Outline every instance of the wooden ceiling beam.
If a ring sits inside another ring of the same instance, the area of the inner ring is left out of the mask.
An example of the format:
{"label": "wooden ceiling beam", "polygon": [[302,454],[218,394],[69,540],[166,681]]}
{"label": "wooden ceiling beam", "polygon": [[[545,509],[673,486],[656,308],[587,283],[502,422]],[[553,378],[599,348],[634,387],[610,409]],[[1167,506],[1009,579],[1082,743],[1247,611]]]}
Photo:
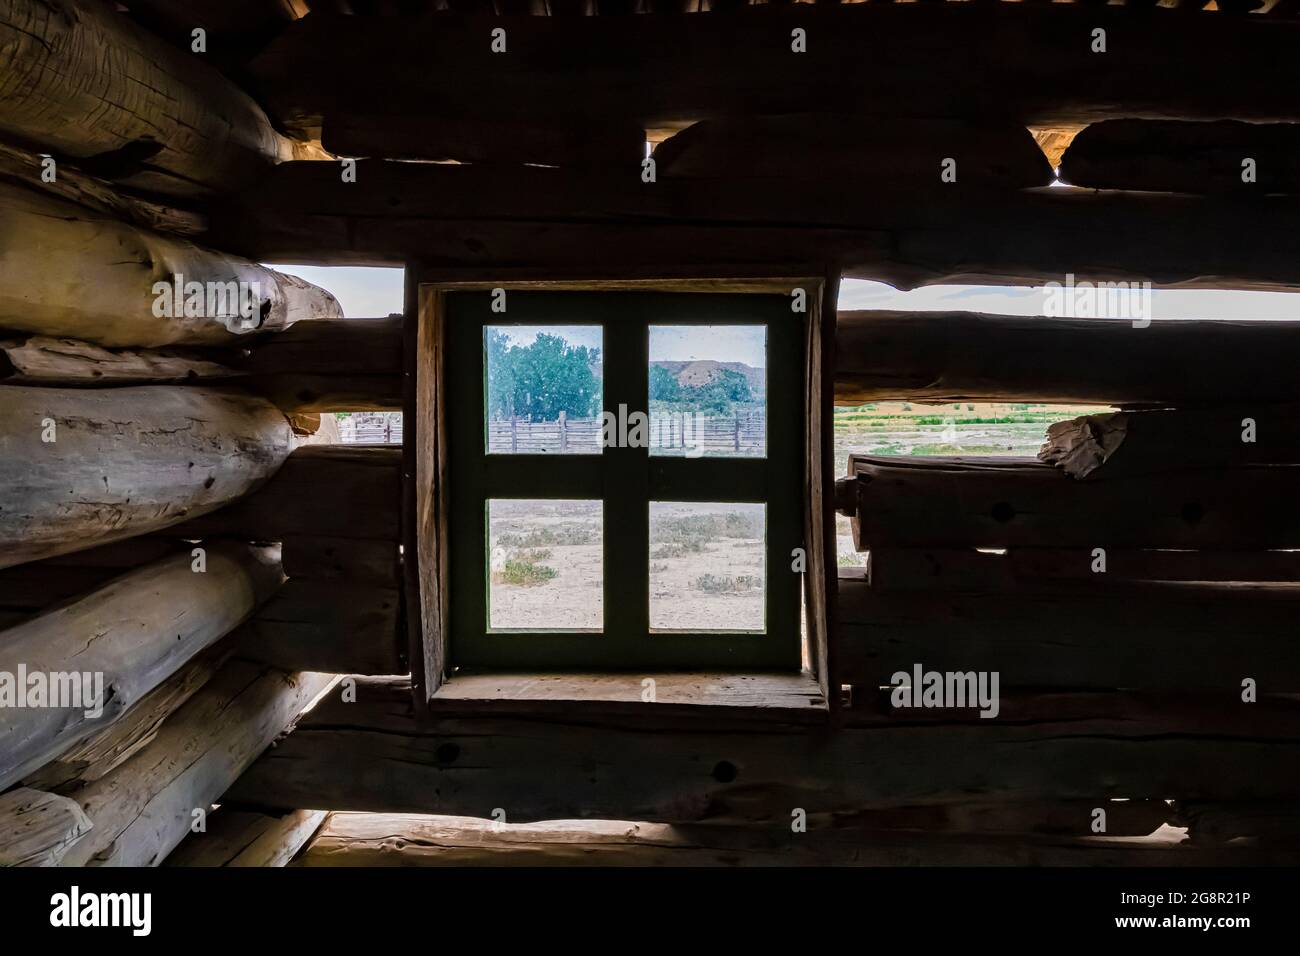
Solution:
{"label": "wooden ceiling beam", "polygon": [[790,263],[829,262],[849,276],[881,279],[902,287],[943,281],[1000,283],[1065,282],[1065,276],[1222,288],[1300,289],[1300,235],[1294,230],[1300,199],[1245,200],[1059,189],[981,190],[935,180],[933,188],[908,191],[870,183],[812,182],[731,178],[641,182],[638,166],[615,176],[532,168],[503,171],[483,167],[371,161],[358,163],[356,182],[343,183],[338,163],[284,163],[239,202],[215,210],[210,243],[264,261],[367,265],[420,261],[449,275],[510,278],[633,277],[676,274],[688,267],[701,275],[736,277]]}
{"label": "wooden ceiling beam", "polygon": [[[543,122],[619,117],[654,125],[713,117],[817,110],[1007,120],[1036,125],[1083,123],[1120,116],[1300,120],[1300,62],[1294,57],[1300,26],[1268,17],[1185,16],[1174,10],[1018,4],[796,4],[757,7],[724,15],[607,17],[339,17],[315,14],[290,25],[250,65],[264,99],[284,122],[365,114],[381,101],[389,113]],[[506,52],[492,52],[491,30],[505,29]],[[806,52],[792,52],[792,29],[806,30]],[[1093,52],[1093,30],[1105,29],[1106,52]]]}

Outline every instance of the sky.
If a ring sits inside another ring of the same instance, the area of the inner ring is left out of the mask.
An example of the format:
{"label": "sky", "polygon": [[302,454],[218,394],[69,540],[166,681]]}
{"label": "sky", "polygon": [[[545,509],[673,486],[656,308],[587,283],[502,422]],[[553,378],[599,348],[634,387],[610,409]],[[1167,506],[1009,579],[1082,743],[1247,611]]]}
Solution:
{"label": "sky", "polygon": [[[1028,316],[1043,314],[1045,297],[1041,287],[1018,287],[937,285],[901,292],[883,283],[845,278],[841,283],[839,306],[843,309],[902,309],[918,311],[959,310]],[[1150,295],[1153,319],[1205,319],[1300,320],[1300,295],[1285,292],[1154,289]],[[272,268],[298,276],[333,292],[348,317],[380,317],[403,310],[403,270],[399,268],[321,267],[269,264]],[[664,347],[672,354],[655,355],[663,359],[716,358],[723,360],[726,356],[706,354],[701,344],[684,337]],[[727,345],[750,356],[746,358],[735,355],[729,359],[755,365],[762,351],[734,340]]]}

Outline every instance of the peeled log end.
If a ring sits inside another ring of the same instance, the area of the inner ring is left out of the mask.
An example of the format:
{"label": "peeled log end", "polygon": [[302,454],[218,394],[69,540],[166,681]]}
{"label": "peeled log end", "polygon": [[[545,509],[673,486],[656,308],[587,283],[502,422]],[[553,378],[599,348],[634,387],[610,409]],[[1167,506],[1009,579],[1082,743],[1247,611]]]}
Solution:
{"label": "peeled log end", "polygon": [[57,866],[69,848],[91,830],[93,825],[81,807],[69,798],[20,786],[0,796],[0,866]]}

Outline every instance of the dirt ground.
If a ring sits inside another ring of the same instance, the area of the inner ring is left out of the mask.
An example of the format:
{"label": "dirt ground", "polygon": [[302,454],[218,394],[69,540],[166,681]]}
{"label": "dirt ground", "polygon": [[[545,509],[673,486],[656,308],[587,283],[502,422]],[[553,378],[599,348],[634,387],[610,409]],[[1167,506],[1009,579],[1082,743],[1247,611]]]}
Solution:
{"label": "dirt ground", "polygon": [[[601,502],[582,501],[515,501],[493,500],[489,517],[490,570],[490,625],[495,629],[533,629],[598,630],[602,627],[602,535]],[[656,503],[651,504],[650,605],[652,630],[762,631],[764,624],[764,569],[763,505],[746,504]]]}

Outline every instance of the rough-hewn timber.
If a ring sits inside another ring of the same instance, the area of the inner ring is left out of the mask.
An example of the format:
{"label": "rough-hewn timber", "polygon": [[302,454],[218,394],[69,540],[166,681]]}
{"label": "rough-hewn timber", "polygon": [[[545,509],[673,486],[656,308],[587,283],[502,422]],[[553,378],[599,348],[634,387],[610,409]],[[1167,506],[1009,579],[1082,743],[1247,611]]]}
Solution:
{"label": "rough-hewn timber", "polygon": [[99,390],[0,386],[0,485],[6,489],[4,508],[0,512],[0,568],[159,530],[195,515],[204,514],[246,494],[275,472],[293,448],[293,435],[286,417],[267,400],[215,389],[138,387]]}
{"label": "rough-hewn timber", "polygon": [[223,806],[209,815],[206,832],[191,833],[164,861],[164,866],[207,867],[284,867],[314,835],[326,818],[327,812],[300,810],[277,816]]}
{"label": "rough-hewn timber", "polygon": [[[1131,319],[1021,317],[961,312],[840,311],[837,332],[836,403],[847,404],[894,399],[939,403],[988,400],[1101,404],[1194,405],[1253,402],[1285,402],[1300,399],[1300,388],[1288,370],[1300,363],[1300,323],[1219,321],[1207,322],[1160,320],[1139,329]],[[1054,280],[1063,285],[1073,260],[1066,256]]]}
{"label": "rough-hewn timber", "polygon": [[333,673],[384,675],[406,673],[399,651],[405,643],[405,632],[399,630],[400,593],[395,589],[355,582],[290,580],[239,631],[239,649],[243,655],[290,671],[305,670]]}
{"label": "rough-hewn timber", "polygon": [[984,796],[1027,800],[1105,797],[1242,799],[1291,798],[1300,793],[1300,708],[1287,701],[1170,702],[1120,694],[1044,695],[1019,702],[1004,694],[1000,719],[979,719],[973,712],[845,713],[847,727],[834,734],[808,728],[770,728],[758,735],[744,721],[656,720],[652,703],[641,717],[590,723],[577,716],[547,720],[440,719],[418,727],[406,681],[364,678],[357,681],[357,701],[345,704],[328,699],[238,781],[227,797],[257,805],[485,816],[501,806],[509,821],[590,818],[678,821],[731,818],[782,822],[788,830],[792,806],[813,813],[881,806],[965,801]]}
{"label": "rough-hewn timber", "polygon": [[1207,848],[1179,842],[1179,837],[1126,838],[1113,836],[1057,837],[905,831],[878,831],[852,826],[813,828],[796,835],[785,822],[769,827],[691,826],[600,820],[498,825],[487,819],[345,812],[333,813],[293,866],[662,866],[973,865],[1078,865],[1185,866],[1273,864],[1291,865],[1296,853],[1251,847]]}
{"label": "rough-hewn timber", "polygon": [[1104,560],[1090,548],[1013,548],[1001,553],[965,548],[873,548],[869,554],[866,577],[873,591],[957,590],[1007,593],[1048,590],[1059,585],[1072,586],[1085,581],[1094,591],[1120,588],[1135,582],[1300,582],[1300,551],[1210,551],[1106,549]]}
{"label": "rough-hewn timber", "polygon": [[116,768],[151,741],[167,718],[202,688],[230,657],[233,649],[231,640],[223,639],[184,664],[170,677],[143,697],[115,722],[72,746],[23,779],[26,786],[63,793],[73,792],[88,783],[99,779]]}
{"label": "rough-hewn timber", "polygon": [[0,133],[43,151],[76,159],[83,170],[148,191],[181,196],[237,189],[294,152],[288,140],[278,134],[253,100],[206,62],[151,35],[105,4],[78,0],[2,0],[0,8]]}
{"label": "rough-hewn timber", "polygon": [[944,160],[951,161],[952,191],[987,188],[1007,190],[1050,185],[1055,176],[1043,153],[1025,126],[1012,124],[976,125],[957,121],[875,118],[869,120],[857,115],[798,114],[706,120],[676,133],[655,147],[656,175],[668,178],[722,178],[743,174],[744,178],[808,181],[827,179],[843,182],[855,179],[864,183],[888,182],[892,188],[930,188],[944,171]]}
{"label": "rough-hewn timber", "polygon": [[8,385],[102,387],[142,384],[160,384],[228,380],[243,375],[241,371],[207,357],[176,350],[108,349],[82,341],[35,335],[0,337],[0,382]]}
{"label": "rough-hewn timber", "polygon": [[0,867],[15,866],[57,866],[70,846],[91,830],[91,823],[80,806],[68,798],[19,786],[0,796]]}
{"label": "rough-hewn timber", "polygon": [[1242,465],[1300,464],[1300,423],[1295,406],[1246,406],[1227,409],[1145,411],[1090,415],[1051,424],[1038,457],[1077,479],[1100,479],[1131,475],[1170,473],[1189,468],[1229,468]]}
{"label": "rough-hewn timber", "polygon": [[1110,688],[1205,691],[1219,695],[1225,706],[1239,706],[1244,679],[1254,679],[1259,693],[1300,693],[1300,649],[1290,635],[1300,606],[1300,588],[1178,584],[1108,588],[1100,574],[1093,581],[1079,580],[1050,591],[925,591],[880,592],[863,582],[839,581],[839,647],[842,681],[868,688],[889,685],[895,672],[910,672],[915,662],[942,672],[997,672],[1001,687]]}
{"label": "rough-hewn timber", "polygon": [[851,514],[857,550],[881,547],[1006,547],[1157,548],[1222,550],[1300,548],[1300,504],[1293,493],[1300,466],[1266,466],[1184,470],[1153,475],[1136,475],[1096,481],[1075,481],[1049,464],[1026,458],[907,458],[851,455],[848,468],[855,478],[840,479],[845,514]]}
{"label": "rough-hewn timber", "polygon": [[1193,193],[1229,193],[1263,201],[1268,194],[1300,193],[1300,131],[1294,123],[1262,124],[1225,120],[1214,122],[1186,122],[1125,119],[1107,121],[1088,126],[1076,136],[1061,160],[1061,179],[1073,185],[1094,188],[1163,191]]}
{"label": "rough-hewn timber", "polygon": [[[1297,24],[1252,17],[1186,16],[1184,10],[901,5],[843,5],[812,10],[765,7],[703,17],[446,17],[360,18],[314,14],[290,26],[254,61],[253,70],[273,112],[285,120],[366,114],[382,101],[388,114],[477,115],[534,123],[631,116],[653,126],[717,116],[839,109],[874,114],[995,118],[1031,125],[1090,122],[1118,115],[1296,120],[1300,110],[1287,93],[1300,84],[1290,53],[1296,46]],[[498,25],[506,29],[510,49],[498,55],[484,38]],[[1095,28],[1105,29],[1110,41],[1105,55],[1094,54],[1088,41]],[[792,29],[807,30],[807,52],[792,52]],[[1222,80],[1206,84],[1207,70]]]}
{"label": "rough-hewn timber", "polygon": [[36,191],[0,184],[0,227],[9,238],[0,249],[0,328],[82,340],[105,346],[228,345],[250,332],[277,329],[303,319],[338,318],[342,313],[333,295],[296,277],[278,273],[241,258],[200,248],[182,239],[159,235]]}
{"label": "rough-hewn timber", "polygon": [[283,409],[295,411],[351,411],[401,408],[402,320],[399,315],[381,319],[351,319],[302,323],[259,341],[253,348],[250,366],[254,386]]}
{"label": "rough-hewn timber", "polygon": [[399,586],[401,558],[396,541],[308,536],[293,536],[282,538],[282,562],[286,574],[293,578],[315,580],[341,580],[357,583],[368,583],[394,587]]}
{"label": "rough-hewn timber", "polygon": [[77,843],[64,859],[70,865],[157,866],[191,832],[195,809],[208,810],[235,778],[336,678],[320,674],[293,674],[233,660],[201,690],[167,720],[150,744],[114,771],[74,795],[95,826],[89,835]]}
{"label": "rough-hewn timber", "polygon": [[205,214],[149,200],[118,189],[108,182],[83,172],[68,162],[55,165],[51,183],[45,156],[34,150],[16,148],[0,141],[0,178],[16,185],[42,190],[90,209],[149,230],[189,237],[208,231],[208,220]]}
{"label": "rough-hewn timber", "polygon": [[[83,597],[0,633],[0,672],[9,675],[9,696],[22,695],[26,705],[7,700],[0,723],[0,788],[14,782],[58,756],[74,744],[112,724],[189,660],[242,623],[283,581],[275,549],[220,545],[204,548],[202,572],[189,554],[181,554],[130,572]],[[23,672],[45,689],[39,707],[29,699],[32,689],[21,681]],[[74,703],[61,703],[74,688],[56,675],[70,675],[76,680]]]}
{"label": "rough-hewn timber", "polygon": [[297,449],[268,483],[257,492],[224,509],[175,528],[177,535],[225,535],[260,540],[278,540],[294,536],[317,536],[398,542],[400,538],[399,522],[401,453],[397,447],[313,446]]}
{"label": "rough-hewn timber", "polygon": [[1294,223],[1300,198],[1284,197],[1260,205],[1213,198],[1052,188],[989,193],[957,189],[935,177],[931,187],[899,190],[889,184],[825,179],[792,181],[738,176],[642,183],[639,175],[528,167],[507,171],[486,166],[359,161],[356,182],[344,183],[336,163],[285,163],[234,202],[215,210],[210,243],[262,261],[354,265],[397,265],[421,259],[448,279],[481,279],[485,269],[500,278],[658,278],[669,274],[735,278],[759,274],[805,274],[808,263],[830,263],[846,276],[879,279],[901,287],[936,281],[1014,283],[1062,281],[1070,271],[1088,279],[1235,288],[1300,288]]}

